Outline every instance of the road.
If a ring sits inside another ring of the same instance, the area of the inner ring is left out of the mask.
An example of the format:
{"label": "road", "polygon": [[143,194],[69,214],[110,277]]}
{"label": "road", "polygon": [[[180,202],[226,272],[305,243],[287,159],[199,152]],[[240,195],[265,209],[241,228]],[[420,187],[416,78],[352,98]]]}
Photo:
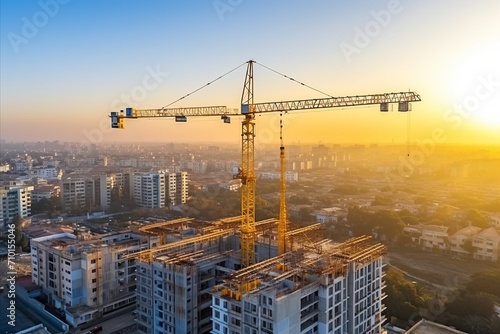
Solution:
{"label": "road", "polygon": [[[80,326],[76,329],[70,330],[70,333],[75,334],[79,334],[87,332],[91,328],[95,326],[100,325],[103,327],[103,331],[101,333],[111,334],[112,333],[122,333],[135,334],[137,333],[136,326],[136,322],[134,321],[135,315],[132,314],[132,310],[134,310],[135,306],[133,307],[128,307],[124,309],[116,311],[111,314],[105,315],[104,320],[101,322],[93,324],[90,326]],[[131,330],[130,327],[134,327]]]}
{"label": "road", "polygon": [[401,248],[396,248],[390,247],[388,253],[385,257],[385,262],[390,265],[399,269],[411,281],[415,281],[425,287],[436,299],[438,305],[455,299],[460,290],[470,281],[471,276],[476,273],[500,267],[500,262],[495,262],[482,261],[471,259],[453,259],[450,255],[446,254],[427,252],[415,249]]}

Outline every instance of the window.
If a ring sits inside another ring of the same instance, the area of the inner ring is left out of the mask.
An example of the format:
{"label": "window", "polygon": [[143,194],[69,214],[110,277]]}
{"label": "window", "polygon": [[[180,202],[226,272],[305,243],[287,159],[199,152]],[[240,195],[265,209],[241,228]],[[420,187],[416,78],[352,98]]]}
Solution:
{"label": "window", "polygon": [[96,263],[96,259],[92,259],[91,262],[91,264],[95,264]]}

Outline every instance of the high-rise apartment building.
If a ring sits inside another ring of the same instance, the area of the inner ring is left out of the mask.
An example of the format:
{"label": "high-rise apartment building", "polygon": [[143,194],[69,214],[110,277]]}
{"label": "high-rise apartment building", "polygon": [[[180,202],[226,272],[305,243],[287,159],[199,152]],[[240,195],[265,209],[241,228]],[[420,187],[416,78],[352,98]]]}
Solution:
{"label": "high-rise apartment building", "polygon": [[2,186],[0,189],[0,225],[10,221],[16,216],[23,218],[29,216],[31,213],[31,192],[35,188],[32,186],[13,185],[11,186]]}
{"label": "high-rise apartment building", "polygon": [[166,206],[166,193],[165,189],[166,185],[165,180],[165,173],[161,172],[149,172],[147,173],[134,173],[131,179],[131,192],[136,203],[139,207],[150,208],[162,208]]}
{"label": "high-rise apartment building", "polygon": [[81,177],[68,177],[68,178],[61,180],[61,194],[63,209],[69,211],[75,208],[86,208],[86,180]]}
{"label": "high-rise apartment building", "polygon": [[110,206],[114,196],[121,198],[130,196],[129,181],[129,177],[128,173],[107,173],[105,174],[100,174],[76,177],[69,177],[61,181],[61,193],[64,209],[68,211],[76,208],[88,210],[92,209],[107,210]]}
{"label": "high-rise apartment building", "polygon": [[186,202],[188,194],[188,183],[187,172],[170,173],[165,171],[156,171],[158,172],[135,173],[130,177],[131,189],[131,193],[138,206],[148,208],[162,208],[171,205],[178,205]]}
{"label": "high-rise apartment building", "polygon": [[158,238],[150,236],[146,237],[130,232],[121,232],[103,236],[97,239],[89,240],[79,240],[74,234],[64,233],[32,239],[31,243],[32,277],[33,283],[40,285],[49,298],[49,303],[61,311],[65,313],[66,321],[74,326],[92,320],[116,309],[135,302],[136,276],[135,259],[122,259],[125,255],[156,246]]}

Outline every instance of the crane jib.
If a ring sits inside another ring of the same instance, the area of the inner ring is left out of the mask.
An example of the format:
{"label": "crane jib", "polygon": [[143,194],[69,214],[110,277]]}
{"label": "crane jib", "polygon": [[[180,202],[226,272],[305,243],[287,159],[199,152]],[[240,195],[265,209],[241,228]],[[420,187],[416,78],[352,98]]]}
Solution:
{"label": "crane jib", "polygon": [[421,101],[420,97],[417,93],[411,92],[400,92],[398,93],[390,93],[323,98],[315,99],[257,103],[253,104],[241,104],[241,109],[231,109],[224,106],[189,107],[185,108],[142,109],[127,108],[123,111],[111,113],[111,127],[124,129],[124,118],[140,118],[171,117],[175,118],[176,122],[187,122],[187,117],[196,116],[220,116],[224,123],[230,123],[230,116],[245,115],[251,113],[284,112],[314,109],[322,109],[380,104],[380,112],[389,112],[389,104],[394,103],[398,103],[398,112],[406,112],[411,110],[411,102]]}

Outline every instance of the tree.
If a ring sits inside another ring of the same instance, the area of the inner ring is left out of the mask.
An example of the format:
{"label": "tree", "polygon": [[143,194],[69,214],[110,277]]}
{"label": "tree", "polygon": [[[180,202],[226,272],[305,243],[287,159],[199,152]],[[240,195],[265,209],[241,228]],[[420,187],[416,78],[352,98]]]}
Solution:
{"label": "tree", "polygon": [[22,218],[18,215],[17,215],[13,217],[11,224],[14,224],[15,228],[14,233],[15,239],[15,243],[16,247],[20,246],[21,245],[22,235]]}
{"label": "tree", "polygon": [[26,251],[29,246],[29,240],[23,236],[23,222],[22,218],[18,215],[16,215],[12,220],[11,224],[14,224],[15,228],[14,232],[15,240],[15,245],[16,247],[20,247],[23,251]]}
{"label": "tree", "polygon": [[372,216],[372,220],[373,224],[379,227],[380,233],[386,236],[389,240],[393,240],[398,236],[402,235],[405,225],[401,219],[391,211],[385,210],[376,212]]}
{"label": "tree", "polygon": [[494,270],[476,273],[477,274],[472,275],[471,280],[468,285],[467,290],[475,292],[482,292],[490,294],[500,298],[500,269],[496,269],[498,270]]}
{"label": "tree", "polygon": [[383,301],[387,308],[386,310],[386,314],[389,319],[393,316],[399,319],[406,321],[413,317],[412,321],[417,319],[414,318],[415,315],[419,316],[418,312],[419,308],[424,307],[430,296],[422,291],[418,292],[416,285],[404,279],[403,274],[398,270],[394,268],[389,268],[386,273],[385,280],[387,298]]}
{"label": "tree", "polygon": [[386,195],[376,195],[374,200],[371,205],[374,206],[380,205],[383,206],[389,206],[393,204],[393,199],[390,197]]}
{"label": "tree", "polygon": [[475,315],[483,317],[488,318],[494,314],[494,300],[491,295],[486,293],[481,292],[479,293],[465,293],[460,296],[450,303],[446,305],[449,312],[455,315],[462,316]]}
{"label": "tree", "polygon": [[115,186],[111,189],[110,200],[110,210],[114,212],[120,211],[120,210],[122,206],[122,198],[120,188]]}
{"label": "tree", "polygon": [[347,219],[348,223],[351,227],[354,235],[358,236],[361,235],[372,235],[373,226],[370,221],[370,214],[364,209],[357,206],[352,206],[354,207],[349,207],[348,212]]}
{"label": "tree", "polygon": [[301,225],[305,223],[310,222],[313,220],[312,217],[311,212],[312,214],[312,208],[308,207],[302,207],[299,209],[299,213],[300,223]]}
{"label": "tree", "polygon": [[472,256],[475,250],[475,246],[474,248],[472,239],[466,239],[465,241],[464,239],[464,244],[463,246],[464,250],[468,252]]}
{"label": "tree", "polygon": [[466,216],[466,220],[472,224],[474,226],[480,227],[481,228],[485,228],[489,227],[489,221],[488,217],[480,212],[476,209],[472,209],[467,212]]}
{"label": "tree", "polygon": [[450,207],[445,205],[442,205],[438,207],[437,208],[434,215],[432,216],[433,220],[437,220],[441,222],[444,225],[448,226],[453,220],[451,214]]}
{"label": "tree", "polygon": [[288,198],[288,203],[296,205],[310,205],[311,203],[308,197],[304,196],[297,195],[293,195]]}

